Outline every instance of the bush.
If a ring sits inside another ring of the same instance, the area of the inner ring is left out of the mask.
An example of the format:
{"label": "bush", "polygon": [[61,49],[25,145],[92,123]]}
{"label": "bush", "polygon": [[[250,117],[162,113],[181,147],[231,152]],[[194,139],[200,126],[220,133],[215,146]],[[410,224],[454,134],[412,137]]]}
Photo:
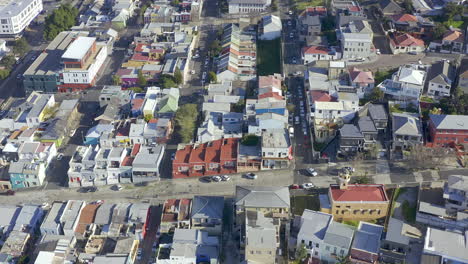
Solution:
{"label": "bush", "polygon": [[167,74],[165,74],[160,77],[160,81],[159,82],[161,87],[164,89],[175,87],[177,86],[175,80],[176,79],[172,76]]}
{"label": "bush", "polygon": [[255,146],[257,145],[259,141],[259,137],[255,135],[251,134],[247,134],[242,137],[241,144],[242,144],[246,146]]}
{"label": "bush", "polygon": [[211,83],[217,83],[217,76],[215,72],[211,71],[208,74],[210,84]]}
{"label": "bush", "polygon": [[2,80],[7,78],[10,74],[10,70],[8,69],[0,69],[0,79]]}

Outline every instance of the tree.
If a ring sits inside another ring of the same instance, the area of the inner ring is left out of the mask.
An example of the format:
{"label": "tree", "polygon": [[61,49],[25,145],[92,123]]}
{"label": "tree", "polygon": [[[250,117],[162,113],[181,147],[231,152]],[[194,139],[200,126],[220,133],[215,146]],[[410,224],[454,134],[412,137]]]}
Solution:
{"label": "tree", "polygon": [[60,32],[65,31],[69,29],[74,25],[79,12],[77,8],[73,7],[69,4],[65,4],[60,6],[59,8],[54,10],[50,15],[45,18],[45,25],[43,33],[43,37],[47,40],[51,40],[55,38]]}
{"label": "tree", "polygon": [[182,143],[186,143],[190,142],[193,138],[196,127],[196,123],[198,116],[198,109],[196,104],[185,104],[178,108],[174,118],[175,122],[175,129],[178,136]]}
{"label": "tree", "polygon": [[143,93],[144,91],[144,89],[140,87],[130,87],[132,88],[128,88],[128,90],[131,90],[136,93]]}
{"label": "tree", "polygon": [[212,56],[216,56],[220,53],[222,48],[218,39],[216,39],[210,44],[209,48],[209,52]]}
{"label": "tree", "polygon": [[171,3],[172,6],[176,7],[180,5],[180,1],[178,0],[172,0]]}
{"label": "tree", "polygon": [[299,248],[296,249],[296,258],[298,259],[299,263],[303,263],[301,262],[305,260],[303,259],[306,259],[308,254],[307,249],[306,249],[304,244],[301,244]]}
{"label": "tree", "polygon": [[439,147],[428,147],[421,145],[413,145],[410,150],[406,152],[406,157],[408,161],[408,165],[414,169],[420,169],[437,168],[445,164],[448,158],[455,158],[454,152],[450,149]]}
{"label": "tree", "polygon": [[141,70],[138,70],[137,79],[137,84],[142,88],[146,86],[147,82],[147,81]]}
{"label": "tree", "polygon": [[154,118],[152,114],[148,114],[144,115],[144,119],[147,123],[148,122],[152,119]]}
{"label": "tree", "polygon": [[270,6],[272,11],[274,12],[278,10],[278,6],[277,5],[276,0],[272,0],[271,5]]}
{"label": "tree", "polygon": [[211,71],[208,74],[210,84],[211,83],[217,83],[217,76],[215,72]]}
{"label": "tree", "polygon": [[122,81],[120,76],[118,75],[113,75],[112,77],[112,81],[114,85],[121,85]]}
{"label": "tree", "polygon": [[242,144],[246,146],[255,146],[257,145],[259,141],[259,137],[253,134],[246,134],[242,137],[241,141],[241,145]]}
{"label": "tree", "polygon": [[447,28],[444,24],[437,22],[436,21],[433,31],[433,35],[434,39],[441,39],[447,30]]}
{"label": "tree", "polygon": [[8,69],[0,69],[0,80],[3,80],[7,78],[10,74],[10,70]]}
{"label": "tree", "polygon": [[244,111],[245,105],[245,101],[244,99],[240,99],[237,103],[233,104],[231,104],[231,112],[243,113]]}
{"label": "tree", "polygon": [[15,41],[15,43],[13,47],[13,53],[21,57],[28,52],[29,52],[30,48],[29,44],[28,43],[24,37],[21,38]]}
{"label": "tree", "polygon": [[1,65],[8,69],[11,69],[16,62],[16,60],[14,56],[12,55],[7,55],[3,57],[3,58],[0,62]]}
{"label": "tree", "polygon": [[183,81],[183,77],[181,71],[177,66],[174,72],[174,80],[176,84],[181,84]]}
{"label": "tree", "polygon": [[455,16],[459,15],[460,17],[463,13],[463,6],[457,4],[453,2],[449,2],[444,6],[443,11],[444,11],[443,13],[445,16],[445,20],[452,20]]}
{"label": "tree", "polygon": [[166,74],[162,74],[160,78],[160,86],[164,87],[162,88],[165,89],[175,87],[176,87],[176,84],[173,76]]}
{"label": "tree", "polygon": [[377,87],[374,87],[372,90],[371,94],[369,96],[370,101],[373,102],[378,102],[383,99],[384,95],[384,92]]}
{"label": "tree", "polygon": [[287,109],[289,113],[294,113],[296,105],[295,107],[295,105],[290,103],[290,104],[287,105]]}
{"label": "tree", "polygon": [[411,0],[404,0],[402,4],[402,7],[405,9],[406,13],[412,14],[414,12],[414,8],[412,3]]}

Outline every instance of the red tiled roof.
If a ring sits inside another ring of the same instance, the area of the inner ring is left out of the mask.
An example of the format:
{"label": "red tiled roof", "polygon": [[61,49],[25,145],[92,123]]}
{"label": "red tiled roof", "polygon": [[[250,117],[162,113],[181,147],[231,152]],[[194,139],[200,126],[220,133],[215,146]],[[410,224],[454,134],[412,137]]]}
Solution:
{"label": "red tiled roof", "polygon": [[134,53],[132,57],[131,56],[131,60],[140,61],[147,61],[149,60],[149,56],[145,55],[141,53]]}
{"label": "red tiled roof", "polygon": [[150,47],[151,46],[145,43],[140,43],[139,45],[138,43],[134,50],[136,52],[143,52],[147,51]]}
{"label": "red tiled roof", "polygon": [[116,74],[120,76],[125,75],[131,74],[133,71],[133,69],[121,68],[117,71],[117,73]]}
{"label": "red tiled roof", "polygon": [[190,154],[189,159],[189,163],[203,163],[204,161],[204,153],[205,149],[204,144],[199,144],[194,146]]}
{"label": "red tiled roof", "polygon": [[327,10],[325,7],[321,6],[317,6],[315,7],[307,7],[305,11],[308,15],[324,14],[328,11]]}
{"label": "red tiled roof", "polygon": [[204,159],[205,163],[212,163],[219,162],[220,155],[219,151],[220,149],[221,141],[217,140],[214,141],[206,143],[204,147],[206,148],[205,153],[204,151],[205,156]]}
{"label": "red tiled roof", "polygon": [[307,46],[309,47],[304,47],[302,51],[305,54],[329,54],[330,50],[326,47],[322,46]]}
{"label": "red tiled roof", "polygon": [[220,160],[230,160],[237,159],[237,148],[239,139],[237,138],[230,138],[226,139],[220,139],[224,142],[222,142],[220,154],[221,154]]}
{"label": "red tiled roof", "polygon": [[372,73],[372,72],[368,71],[370,72],[363,71],[357,68],[353,68],[349,73],[352,81],[356,83],[374,83],[374,79]]}
{"label": "red tiled roof", "polygon": [[345,189],[340,189],[338,185],[331,185],[330,190],[332,197],[334,201],[346,202],[367,201],[372,202],[370,201],[375,201],[379,202],[388,201],[385,191],[384,186],[379,184],[351,184]]}
{"label": "red tiled roof", "polygon": [[100,205],[101,204],[88,204],[82,209],[77,227],[76,226],[75,232],[82,234],[86,231],[86,227],[94,222],[95,215],[97,210]]}
{"label": "red tiled roof", "polygon": [[130,124],[129,124],[127,125],[126,125],[122,127],[120,127],[117,131],[116,136],[129,136],[130,126]]}
{"label": "red tiled roof", "polygon": [[409,14],[398,14],[400,15],[395,15],[392,17],[394,21],[401,22],[416,22],[418,21],[416,17],[416,16]]}
{"label": "red tiled roof", "polygon": [[272,97],[279,100],[284,100],[284,97],[275,92],[268,92],[266,93],[260,94],[258,97],[259,99]]}
{"label": "red tiled roof", "polygon": [[134,160],[134,158],[130,156],[126,156],[122,162],[121,166],[132,166],[132,164]]}
{"label": "red tiled roof", "polygon": [[362,9],[358,6],[350,6],[348,9],[349,11],[356,12],[360,11]]}
{"label": "red tiled roof", "polygon": [[138,110],[142,108],[144,101],[144,99],[142,98],[136,98],[132,100],[132,110]]}
{"label": "red tiled roof", "polygon": [[164,213],[162,218],[162,222],[175,222],[177,219],[177,214],[173,213]]}
{"label": "red tiled roof", "polygon": [[309,92],[313,101],[314,102],[330,102],[334,101],[334,98],[330,96],[328,92],[322,91],[313,90]]}
{"label": "red tiled roof", "polygon": [[149,120],[148,123],[157,123],[158,121],[158,119],[157,118],[153,118]]}
{"label": "red tiled roof", "polygon": [[259,79],[259,88],[263,88],[272,86],[273,87],[277,87],[275,88],[281,89],[281,80],[275,76],[271,75],[267,76],[260,76]]}
{"label": "red tiled roof", "polygon": [[192,149],[192,145],[186,145],[183,149],[177,150],[173,163],[189,163],[190,154]]}
{"label": "red tiled roof", "polygon": [[141,144],[135,144],[132,149],[131,154],[132,157],[134,157],[138,154],[140,150]]}
{"label": "red tiled roof", "polygon": [[392,37],[391,40],[391,44],[394,46],[401,46],[405,47],[414,46],[424,46],[424,41],[418,38],[416,38],[406,33]]}
{"label": "red tiled roof", "polygon": [[463,33],[459,30],[450,30],[446,32],[443,37],[443,40],[450,41],[458,42],[462,42],[464,41],[464,37]]}

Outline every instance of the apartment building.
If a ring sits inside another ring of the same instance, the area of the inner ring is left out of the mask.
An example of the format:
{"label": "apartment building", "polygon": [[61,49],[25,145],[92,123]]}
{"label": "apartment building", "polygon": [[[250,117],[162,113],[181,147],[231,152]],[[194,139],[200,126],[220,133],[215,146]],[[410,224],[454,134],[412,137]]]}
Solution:
{"label": "apartment building", "polygon": [[468,117],[463,115],[441,115],[431,114],[429,122],[429,140],[434,147],[445,147],[452,146],[452,144],[459,144],[468,142]]}
{"label": "apartment building", "polygon": [[349,184],[350,178],[349,174],[341,174],[339,178],[340,183],[339,185],[333,184],[329,187],[328,195],[320,195],[320,203],[321,211],[333,215],[335,219],[340,220],[346,219],[355,220],[377,219],[385,217],[388,212],[389,201],[383,185],[379,184]]}
{"label": "apartment building", "polygon": [[428,227],[426,233],[422,254],[421,263],[468,263],[468,232],[456,232],[448,230],[444,231],[444,230]]}
{"label": "apartment building", "polygon": [[43,5],[42,0],[3,0],[0,6],[0,23],[1,27],[0,36],[3,37],[12,37],[16,38],[22,35],[24,29],[38,16],[43,9]]}
{"label": "apartment building", "polygon": [[355,21],[351,21],[347,24],[340,28],[339,34],[339,38],[341,41],[341,49],[343,54],[343,58],[366,58],[371,55],[371,51],[373,36],[373,32],[369,24],[366,20],[357,20]]}
{"label": "apartment building", "polygon": [[228,13],[231,14],[237,14],[256,13],[260,13],[266,11],[267,7],[271,6],[271,0],[229,0],[228,3]]}
{"label": "apartment building", "polygon": [[445,201],[445,207],[449,213],[458,212],[462,212],[468,210],[468,176],[458,175],[449,175],[447,182],[444,187],[444,192],[443,197]]}
{"label": "apartment building", "polygon": [[107,56],[107,46],[98,44],[97,45],[96,38],[80,36],[73,41],[61,57],[61,63],[63,64],[63,68],[61,77],[62,83],[58,87],[61,92],[82,90],[90,87],[94,85],[96,80],[96,77]]}
{"label": "apartment building", "polygon": [[245,254],[245,258],[248,263],[277,263],[276,257],[280,243],[279,233],[280,225],[280,221],[277,219],[266,217],[261,212],[257,211],[258,212],[251,211],[246,214],[244,234],[245,234],[245,239],[241,239],[241,250],[244,249]]}
{"label": "apartment building", "polygon": [[293,158],[292,153],[292,147],[289,136],[288,131],[284,129],[278,129],[272,130],[264,131],[261,136],[262,165],[262,169],[280,169],[289,167],[290,162]]}

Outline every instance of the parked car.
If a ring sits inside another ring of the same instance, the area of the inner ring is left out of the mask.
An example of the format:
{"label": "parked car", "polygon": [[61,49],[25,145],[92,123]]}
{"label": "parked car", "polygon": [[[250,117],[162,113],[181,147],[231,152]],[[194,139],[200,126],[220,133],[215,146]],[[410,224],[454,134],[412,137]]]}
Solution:
{"label": "parked car", "polygon": [[291,10],[289,10],[288,14],[291,15],[293,15],[293,11]]}
{"label": "parked car", "polygon": [[123,189],[123,187],[119,184],[114,184],[116,185],[112,185],[110,189],[114,191],[119,191]]}
{"label": "parked car", "polygon": [[314,177],[318,175],[318,174],[315,170],[314,168],[307,168],[306,170],[309,174],[309,175]]}
{"label": "parked car", "polygon": [[297,61],[295,57],[292,58],[292,63],[295,64],[297,63]]}
{"label": "parked car", "polygon": [[201,177],[200,180],[201,182],[208,183],[212,182],[212,178],[208,176],[204,176],[206,177]]}
{"label": "parked car", "polygon": [[137,260],[141,260],[142,256],[142,250],[143,252],[142,248],[138,248],[137,255]]}
{"label": "parked car", "polygon": [[70,133],[70,137],[73,137],[76,131],[76,129],[73,129]]}
{"label": "parked car", "polygon": [[216,182],[218,182],[222,181],[222,178],[219,176],[212,176],[212,180]]}
{"label": "parked car", "polygon": [[195,70],[191,70],[190,73],[193,75],[196,73]]}
{"label": "parked car", "polygon": [[290,20],[288,20],[287,24],[288,26],[292,26],[292,21]]}
{"label": "parked car", "polygon": [[302,183],[302,188],[307,190],[316,187],[311,183],[304,183],[303,185]]}
{"label": "parked car", "polygon": [[171,160],[174,160],[175,158],[176,153],[175,152],[171,154]]}
{"label": "parked car", "polygon": [[342,168],[344,169],[350,172],[350,173],[354,173],[355,171],[356,170],[352,167],[350,166],[346,166]]}
{"label": "parked car", "polygon": [[356,62],[364,62],[365,60],[365,58],[359,57],[354,60]]}
{"label": "parked car", "polygon": [[289,189],[300,189],[300,186],[297,184],[291,184],[289,187]]}
{"label": "parked car", "polygon": [[415,51],[411,51],[407,53],[410,55],[417,55],[417,52]]}
{"label": "parked car", "polygon": [[246,173],[244,176],[248,179],[257,179],[257,175],[253,173]]}
{"label": "parked car", "polygon": [[227,175],[221,175],[222,182],[223,181],[229,181],[231,178]]}
{"label": "parked car", "polygon": [[61,160],[63,157],[64,156],[63,153],[59,153],[57,156],[57,160]]}
{"label": "parked car", "polygon": [[15,191],[11,190],[8,190],[0,192],[0,195],[9,196],[11,196],[15,194]]}
{"label": "parked car", "polygon": [[18,74],[16,77],[16,79],[21,79],[22,75],[23,74]]}

